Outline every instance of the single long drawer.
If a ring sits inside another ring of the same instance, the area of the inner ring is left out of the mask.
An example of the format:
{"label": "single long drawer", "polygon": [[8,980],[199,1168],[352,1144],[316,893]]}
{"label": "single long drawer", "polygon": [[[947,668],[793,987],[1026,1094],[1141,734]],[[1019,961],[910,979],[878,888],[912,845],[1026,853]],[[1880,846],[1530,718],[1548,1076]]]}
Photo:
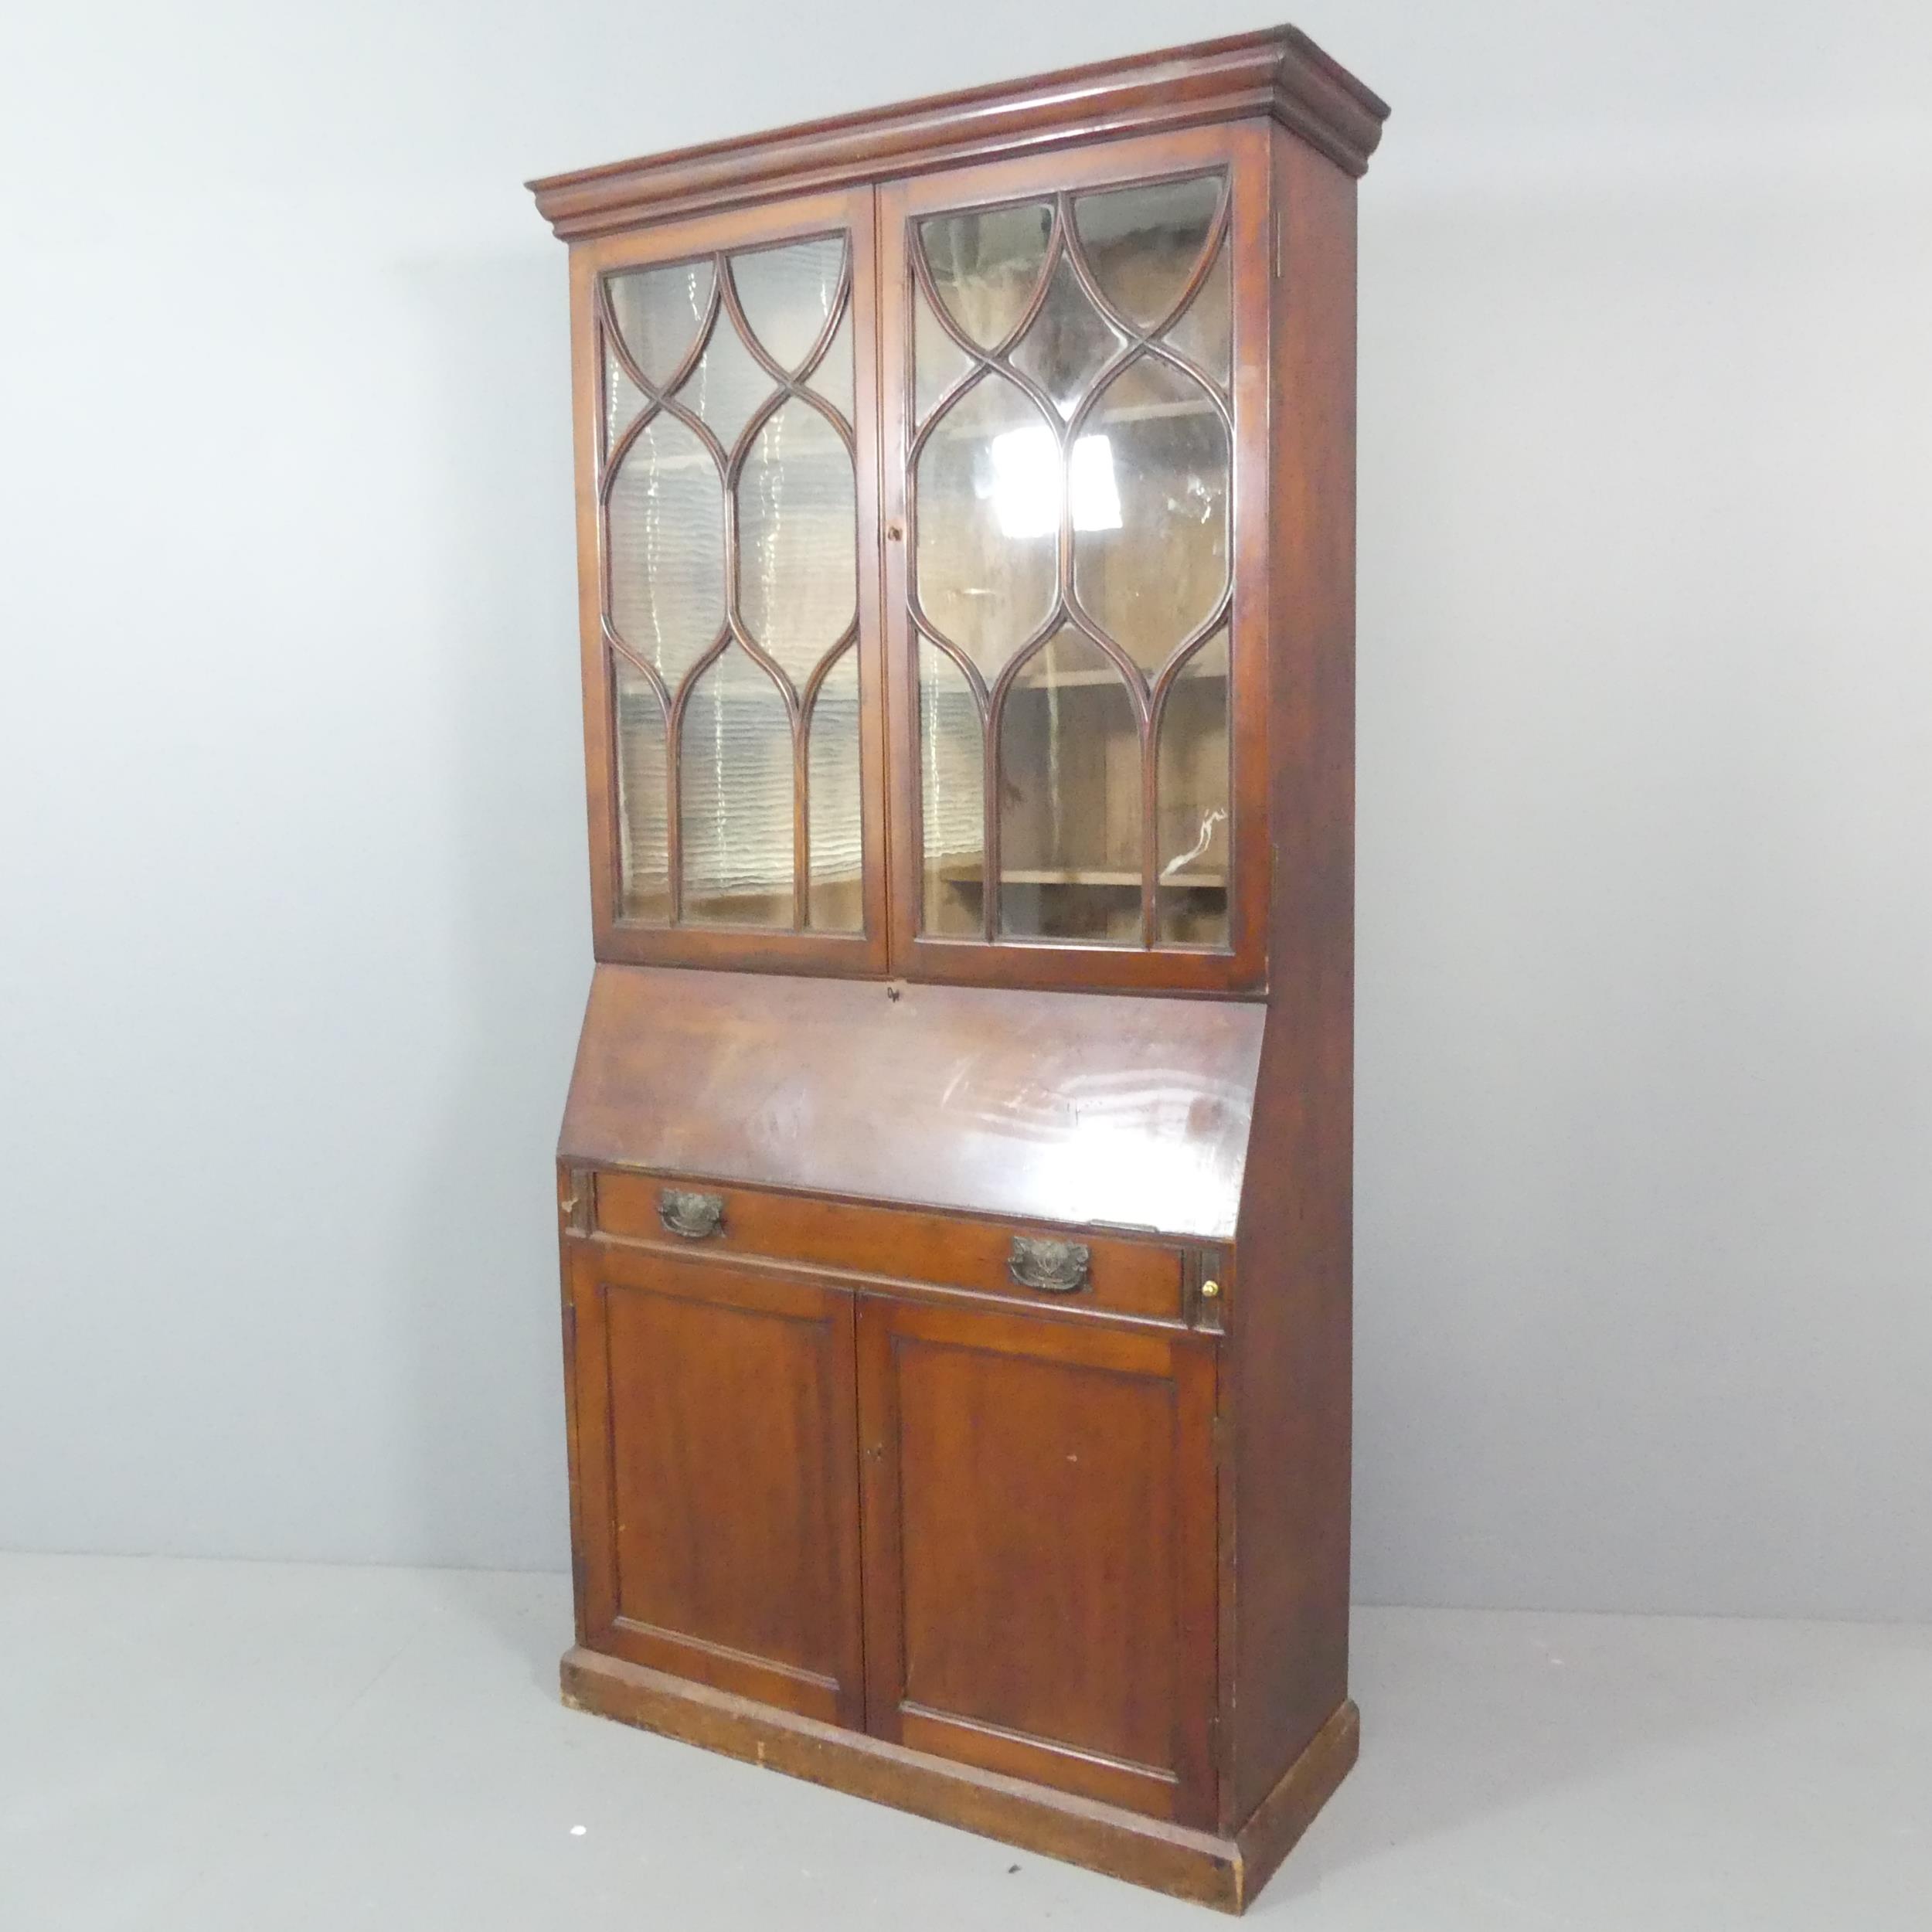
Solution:
{"label": "single long drawer", "polygon": [[594,1233],[691,1252],[712,1251],[821,1267],[860,1275],[987,1293],[1032,1303],[1179,1321],[1184,1311],[1184,1253],[1178,1248],[1157,1243],[771,1192],[608,1169],[594,1172],[588,1226]]}

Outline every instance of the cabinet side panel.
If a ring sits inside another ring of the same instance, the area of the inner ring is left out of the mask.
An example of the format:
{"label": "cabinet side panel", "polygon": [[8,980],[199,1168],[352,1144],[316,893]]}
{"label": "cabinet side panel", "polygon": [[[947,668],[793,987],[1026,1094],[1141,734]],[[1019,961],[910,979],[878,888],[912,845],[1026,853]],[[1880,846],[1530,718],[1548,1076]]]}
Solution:
{"label": "cabinet side panel", "polygon": [[1355,208],[1353,179],[1292,136],[1276,138],[1274,185],[1278,270],[1274,345],[1273,648],[1270,675],[1274,876],[1270,1005],[1238,1236],[1237,1302],[1230,1312],[1234,1390],[1236,1592],[1232,1822],[1245,1820],[1345,1697],[1349,1606],[1351,1417]]}

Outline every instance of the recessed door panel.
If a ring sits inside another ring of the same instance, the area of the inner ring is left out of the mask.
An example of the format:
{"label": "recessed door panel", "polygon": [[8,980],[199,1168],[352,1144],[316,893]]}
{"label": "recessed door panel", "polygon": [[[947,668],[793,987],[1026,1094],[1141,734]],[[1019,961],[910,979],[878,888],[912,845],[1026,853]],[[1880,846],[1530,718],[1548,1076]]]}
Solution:
{"label": "recessed door panel", "polygon": [[573,1257],[587,1634],[593,1648],[832,1722],[862,1723],[852,1301],[842,1290],[668,1257],[585,1248]]}
{"label": "recessed door panel", "polygon": [[1213,1355],[1200,1338],[1081,1328],[1070,1322],[918,1307],[869,1297],[860,1305],[861,1428],[864,1442],[869,1725],[876,1735],[1180,1822],[1205,1822],[1213,1811],[1208,1727],[1215,1697]]}

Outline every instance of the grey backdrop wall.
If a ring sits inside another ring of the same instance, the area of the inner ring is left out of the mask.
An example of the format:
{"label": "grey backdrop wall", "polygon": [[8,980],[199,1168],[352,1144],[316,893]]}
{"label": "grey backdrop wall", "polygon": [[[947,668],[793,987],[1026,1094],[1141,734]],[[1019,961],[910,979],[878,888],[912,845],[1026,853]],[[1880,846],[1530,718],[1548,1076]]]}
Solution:
{"label": "grey backdrop wall", "polygon": [[[561,1567],[566,1548],[548,1160],[588,966],[573,664],[563,259],[518,186],[525,175],[1264,22],[1252,6],[980,0],[968,15],[855,0],[832,11],[731,0],[689,10],[579,0],[140,7],[121,1],[16,20],[0,73],[0,1546]],[[1932,12],[1909,5],[1307,3],[1299,21],[1397,107],[1362,200],[1358,1594],[1370,1600],[1909,1616],[1932,1614]]]}

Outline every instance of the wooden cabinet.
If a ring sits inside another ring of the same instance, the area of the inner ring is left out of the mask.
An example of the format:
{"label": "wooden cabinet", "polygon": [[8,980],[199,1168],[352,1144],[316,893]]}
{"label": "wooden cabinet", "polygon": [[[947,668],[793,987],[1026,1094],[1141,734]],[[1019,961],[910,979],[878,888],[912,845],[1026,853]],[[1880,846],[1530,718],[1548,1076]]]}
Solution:
{"label": "wooden cabinet", "polygon": [[559,1151],[579,1632],[563,1679],[574,1703],[1228,1908],[1241,1909],[1353,1761],[1356,1719],[1347,1694],[1355,195],[1386,110],[1298,32],[1283,29],[532,183],[540,209],[570,246],[581,627],[596,971]]}

